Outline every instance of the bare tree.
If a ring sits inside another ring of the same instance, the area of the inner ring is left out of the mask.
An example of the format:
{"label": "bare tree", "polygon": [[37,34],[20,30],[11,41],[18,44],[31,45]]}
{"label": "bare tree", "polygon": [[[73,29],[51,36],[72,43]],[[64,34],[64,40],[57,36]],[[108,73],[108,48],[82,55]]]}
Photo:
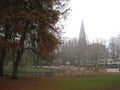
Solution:
{"label": "bare tree", "polygon": [[113,37],[115,38],[112,37],[110,40],[109,47],[111,52],[112,58],[114,61],[118,60],[118,59],[120,56],[120,36],[116,37],[117,38]]}
{"label": "bare tree", "polygon": [[68,61],[71,65],[75,64],[75,60],[77,59],[77,49],[76,51],[78,43],[77,39],[71,39],[66,41],[62,44],[64,45],[61,45],[57,53],[58,57],[59,58],[55,61],[58,63],[64,64],[65,65]]}
{"label": "bare tree", "polygon": [[104,41],[100,40],[100,41],[93,42],[93,43],[89,45],[89,51],[90,49],[89,53],[90,57],[89,55],[91,63],[93,65],[98,65],[99,62],[107,60],[108,56],[108,49],[107,49],[105,44]]}
{"label": "bare tree", "polygon": [[105,44],[103,40],[99,40],[95,42],[84,45],[79,45],[78,40],[76,39],[72,39],[67,41],[61,46],[60,51],[61,56],[60,58],[62,59],[60,59],[63,64],[67,63],[65,62],[69,62],[73,65],[77,65],[75,64],[82,66],[91,66],[89,65],[93,66],[96,65],[101,61],[106,60],[108,56],[108,49],[107,49]]}

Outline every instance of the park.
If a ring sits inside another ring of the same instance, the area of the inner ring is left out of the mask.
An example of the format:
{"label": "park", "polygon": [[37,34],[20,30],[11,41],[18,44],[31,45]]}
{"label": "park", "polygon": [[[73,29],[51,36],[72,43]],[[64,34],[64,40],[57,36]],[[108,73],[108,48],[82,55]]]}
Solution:
{"label": "park", "polygon": [[[81,20],[81,25],[79,34],[79,38],[68,38],[64,37],[64,27],[68,25],[65,24],[65,20],[69,21],[67,17],[69,16],[72,11],[70,5],[72,0],[0,0],[0,90],[59,90],[120,90],[120,35],[113,37],[106,43],[106,41],[102,39],[98,39],[91,41],[89,41],[87,34],[94,33],[92,31],[86,34],[86,31],[91,28],[86,28],[87,25],[86,20],[87,19]],[[73,29],[75,33],[75,27],[69,30]],[[108,34],[104,35],[102,32],[101,35],[105,36]],[[79,23],[75,22],[75,26]],[[99,31],[100,27],[97,27]],[[101,22],[100,26],[103,24]]]}

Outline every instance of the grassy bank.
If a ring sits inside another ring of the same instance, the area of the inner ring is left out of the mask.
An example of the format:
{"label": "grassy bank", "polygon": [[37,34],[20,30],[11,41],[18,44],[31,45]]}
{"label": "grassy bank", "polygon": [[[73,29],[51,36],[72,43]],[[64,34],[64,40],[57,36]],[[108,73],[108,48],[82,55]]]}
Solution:
{"label": "grassy bank", "polygon": [[[37,73],[46,72],[50,72],[50,69],[44,68],[20,68],[19,67],[18,72],[22,73],[20,72],[31,73]],[[10,68],[5,68],[5,72],[7,73],[8,72],[12,72],[12,69]]]}
{"label": "grassy bank", "polygon": [[45,72],[49,72],[50,70],[51,69],[41,68],[19,68],[19,72],[22,72],[33,73]]}
{"label": "grassy bank", "polygon": [[73,78],[61,77],[26,77],[20,78],[17,80],[11,80],[8,78],[0,78],[0,89],[3,90],[17,90],[15,89],[20,90],[120,90],[120,75],[106,75],[108,76],[86,77]]}

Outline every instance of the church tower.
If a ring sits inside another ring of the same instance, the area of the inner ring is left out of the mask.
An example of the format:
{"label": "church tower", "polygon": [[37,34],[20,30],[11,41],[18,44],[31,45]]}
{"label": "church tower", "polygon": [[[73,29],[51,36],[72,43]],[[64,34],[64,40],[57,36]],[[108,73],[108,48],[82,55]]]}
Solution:
{"label": "church tower", "polygon": [[79,38],[79,42],[77,43],[81,46],[87,45],[86,37],[84,25],[83,21],[82,20],[80,31]]}

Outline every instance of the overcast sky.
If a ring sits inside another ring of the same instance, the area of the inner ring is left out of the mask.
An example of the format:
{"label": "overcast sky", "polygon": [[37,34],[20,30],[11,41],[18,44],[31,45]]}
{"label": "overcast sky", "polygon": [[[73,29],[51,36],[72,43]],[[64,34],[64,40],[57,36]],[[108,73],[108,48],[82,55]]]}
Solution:
{"label": "overcast sky", "polygon": [[84,24],[85,30],[87,37],[90,41],[98,39],[103,39],[108,40],[112,37],[118,36],[119,33],[120,35],[120,0],[71,0],[71,8],[72,10],[70,16],[69,14],[69,18],[66,22],[67,26],[66,24],[64,31],[67,32],[63,35],[66,37],[71,38],[78,38],[79,36],[79,35],[82,19]]}

